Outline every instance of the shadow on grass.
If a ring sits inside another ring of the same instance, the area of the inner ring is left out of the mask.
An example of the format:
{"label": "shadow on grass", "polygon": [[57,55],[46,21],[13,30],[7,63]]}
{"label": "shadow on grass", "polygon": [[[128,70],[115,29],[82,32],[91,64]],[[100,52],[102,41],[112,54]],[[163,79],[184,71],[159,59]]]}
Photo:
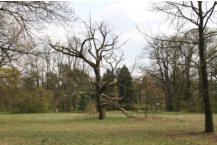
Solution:
{"label": "shadow on grass", "polygon": [[[104,120],[98,120],[98,118],[96,117],[92,117],[86,116],[70,117],[70,113],[69,115],[68,113],[69,117],[59,117],[58,115],[56,116],[52,116],[52,118],[49,118],[49,116],[43,116],[43,113],[42,116],[34,115],[32,115],[32,113],[30,118],[26,117],[28,118],[24,117],[29,115],[31,114],[17,114],[18,115],[8,118],[4,118],[3,116],[1,120],[0,118],[0,123],[1,125],[6,124],[24,124],[28,123],[35,124],[55,124],[72,123],[85,123],[94,124],[98,123],[107,124],[118,124],[126,122],[127,118],[121,117],[109,117]],[[5,115],[7,116],[12,114],[9,113],[4,113],[4,117]]]}
{"label": "shadow on grass", "polygon": [[184,138],[186,137],[193,138],[191,137],[195,138],[193,137],[199,138],[203,140],[206,140],[211,143],[217,143],[217,135],[216,133],[212,133],[198,132],[188,132],[183,131],[179,132],[175,132],[164,135],[166,136],[163,137],[175,139],[176,138]]}

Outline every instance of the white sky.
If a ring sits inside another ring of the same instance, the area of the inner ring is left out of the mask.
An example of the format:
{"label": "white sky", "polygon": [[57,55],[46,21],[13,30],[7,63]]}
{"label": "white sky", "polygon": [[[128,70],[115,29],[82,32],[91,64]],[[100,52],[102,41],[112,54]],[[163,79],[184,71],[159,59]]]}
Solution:
{"label": "white sky", "polygon": [[[90,14],[93,20],[100,21],[105,21],[109,26],[113,28],[113,33],[121,35],[121,39],[123,42],[127,40],[129,41],[122,47],[124,54],[125,58],[123,63],[127,65],[131,70],[133,63],[134,65],[136,58],[138,64],[138,57],[142,55],[145,45],[145,41],[142,34],[137,30],[136,26],[138,26],[147,34],[166,33],[171,32],[172,28],[168,26],[168,22],[166,22],[166,16],[161,13],[161,14],[151,11],[152,3],[144,0],[142,1],[85,1],[72,1],[70,2],[75,12],[75,15],[82,19],[88,19]],[[145,65],[149,63],[148,59],[144,59],[139,61]],[[59,31],[57,30],[52,30],[52,33],[59,33],[53,31]],[[63,38],[59,34],[59,39]]]}

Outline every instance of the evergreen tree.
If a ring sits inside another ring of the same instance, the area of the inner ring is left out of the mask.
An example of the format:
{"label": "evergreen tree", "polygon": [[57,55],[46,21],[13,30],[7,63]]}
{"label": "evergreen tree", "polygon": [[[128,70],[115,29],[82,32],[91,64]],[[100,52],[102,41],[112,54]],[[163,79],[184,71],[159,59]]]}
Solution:
{"label": "evergreen tree", "polygon": [[118,88],[120,97],[123,97],[123,99],[119,101],[120,104],[131,105],[135,103],[136,101],[136,99],[134,89],[132,78],[130,73],[127,67],[124,65],[122,68],[117,71]]}
{"label": "evergreen tree", "polygon": [[114,85],[112,85],[112,86],[105,89],[104,92],[105,94],[111,97],[115,98],[119,96],[118,91],[118,89],[116,85],[115,86],[116,81],[117,81],[115,77],[115,76],[111,71],[107,70],[103,76],[103,82],[110,82],[110,84],[115,84]]}

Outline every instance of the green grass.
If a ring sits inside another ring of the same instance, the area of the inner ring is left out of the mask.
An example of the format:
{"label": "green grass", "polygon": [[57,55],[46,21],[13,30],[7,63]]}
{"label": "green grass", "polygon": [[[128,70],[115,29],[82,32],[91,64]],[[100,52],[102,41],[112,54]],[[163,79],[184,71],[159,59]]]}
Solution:
{"label": "green grass", "polygon": [[[217,145],[217,134],[203,134],[204,126],[204,114],[172,113],[167,113],[155,114],[144,120],[138,120],[128,119],[119,112],[107,112],[107,120],[100,121],[95,118],[91,117],[86,114],[78,113],[62,113],[54,114],[56,113],[40,114],[0,114],[0,145],[48,145],[63,145],[67,144],[72,145]],[[217,115],[214,115],[215,130],[217,130]]]}

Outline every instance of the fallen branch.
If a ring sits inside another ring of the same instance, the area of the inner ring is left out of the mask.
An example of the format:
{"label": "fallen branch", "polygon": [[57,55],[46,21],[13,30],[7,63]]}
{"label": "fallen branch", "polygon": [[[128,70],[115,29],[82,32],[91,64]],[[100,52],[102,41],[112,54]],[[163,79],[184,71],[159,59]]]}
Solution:
{"label": "fallen branch", "polygon": [[120,110],[127,118],[131,118],[140,120],[144,120],[144,118],[139,117],[129,113],[128,111],[118,104],[108,100],[104,100],[103,106],[104,105],[109,105],[114,107]]}

